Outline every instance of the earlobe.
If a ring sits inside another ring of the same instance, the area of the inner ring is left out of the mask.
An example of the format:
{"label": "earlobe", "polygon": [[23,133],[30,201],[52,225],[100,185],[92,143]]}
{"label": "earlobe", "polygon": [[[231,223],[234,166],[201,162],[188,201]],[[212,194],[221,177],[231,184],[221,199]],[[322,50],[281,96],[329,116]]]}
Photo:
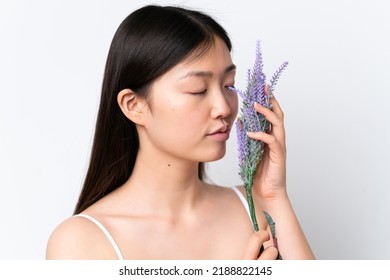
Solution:
{"label": "earlobe", "polygon": [[132,90],[128,89],[123,89],[118,93],[117,97],[117,101],[120,108],[124,115],[130,120],[136,124],[143,125],[143,117],[144,109],[143,111],[144,105],[144,99],[137,96]]}

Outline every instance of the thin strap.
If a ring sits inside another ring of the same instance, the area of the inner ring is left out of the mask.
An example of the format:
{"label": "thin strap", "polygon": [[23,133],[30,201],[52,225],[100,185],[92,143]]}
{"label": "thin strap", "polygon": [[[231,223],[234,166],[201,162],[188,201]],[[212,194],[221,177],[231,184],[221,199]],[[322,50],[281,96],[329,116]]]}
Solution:
{"label": "thin strap", "polygon": [[109,240],[111,243],[117,255],[119,260],[124,260],[124,258],[119,248],[111,234],[109,232],[99,221],[92,217],[88,215],[84,214],[78,214],[74,216],[77,217],[83,217],[91,221],[97,225],[103,232]]}
{"label": "thin strap", "polygon": [[231,187],[232,191],[233,189],[241,201],[245,208],[250,218],[250,213],[248,203],[244,196],[239,189],[235,186]]}

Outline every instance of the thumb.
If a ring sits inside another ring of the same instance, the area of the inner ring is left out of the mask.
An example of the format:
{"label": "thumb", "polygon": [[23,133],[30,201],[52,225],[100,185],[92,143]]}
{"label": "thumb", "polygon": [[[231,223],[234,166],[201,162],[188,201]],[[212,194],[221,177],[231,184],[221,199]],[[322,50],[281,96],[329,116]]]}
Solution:
{"label": "thumb", "polygon": [[[259,254],[260,250],[261,247],[264,242],[270,240],[270,236],[268,232],[265,230],[259,230],[259,231],[253,234],[248,241],[247,246],[243,255],[242,259],[247,260],[255,260],[259,258]],[[264,253],[263,251],[262,256]]]}

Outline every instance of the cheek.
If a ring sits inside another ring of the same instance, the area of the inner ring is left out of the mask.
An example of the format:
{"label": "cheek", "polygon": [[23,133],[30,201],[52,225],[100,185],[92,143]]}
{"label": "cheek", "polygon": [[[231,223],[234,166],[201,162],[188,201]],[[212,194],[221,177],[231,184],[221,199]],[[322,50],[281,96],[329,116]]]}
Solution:
{"label": "cheek", "polygon": [[157,105],[156,110],[153,114],[155,118],[156,124],[160,129],[164,128],[169,133],[175,134],[175,137],[184,137],[189,134],[193,133],[199,126],[205,123],[205,112],[201,109],[205,107],[197,105],[193,102],[189,102],[184,99],[178,98],[173,99],[168,99],[164,100],[161,104]]}
{"label": "cheek", "polygon": [[174,154],[186,154],[195,149],[202,138],[205,124],[205,119],[200,119],[198,111],[186,111],[181,108],[171,107],[163,111],[165,112],[160,111],[160,116],[153,125],[152,131],[149,130],[149,135],[154,143],[164,150],[169,151]]}

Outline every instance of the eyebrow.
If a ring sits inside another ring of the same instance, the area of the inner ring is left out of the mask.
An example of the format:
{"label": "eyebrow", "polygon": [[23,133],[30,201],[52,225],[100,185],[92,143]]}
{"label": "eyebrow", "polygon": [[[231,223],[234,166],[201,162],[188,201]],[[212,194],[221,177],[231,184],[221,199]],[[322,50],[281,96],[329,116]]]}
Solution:
{"label": "eyebrow", "polygon": [[[213,75],[213,73],[212,72],[204,71],[192,71],[179,78],[182,79],[183,79],[194,76],[197,77],[212,77]],[[223,73],[225,74],[231,71],[236,69],[236,65],[233,64],[227,67],[226,67]]]}

